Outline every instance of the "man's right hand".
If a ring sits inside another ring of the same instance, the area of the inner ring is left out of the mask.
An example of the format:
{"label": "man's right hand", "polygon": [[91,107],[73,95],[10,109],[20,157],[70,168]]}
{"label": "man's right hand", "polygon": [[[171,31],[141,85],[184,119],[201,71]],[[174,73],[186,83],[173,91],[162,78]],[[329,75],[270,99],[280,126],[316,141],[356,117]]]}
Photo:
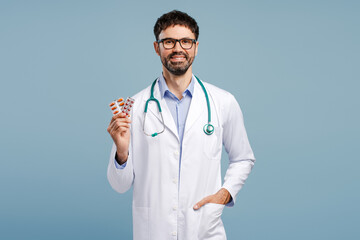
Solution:
{"label": "man's right hand", "polygon": [[117,148],[116,158],[121,165],[127,161],[130,139],[130,125],[131,121],[127,116],[125,113],[120,113],[118,114],[113,116],[107,130],[111,136]]}

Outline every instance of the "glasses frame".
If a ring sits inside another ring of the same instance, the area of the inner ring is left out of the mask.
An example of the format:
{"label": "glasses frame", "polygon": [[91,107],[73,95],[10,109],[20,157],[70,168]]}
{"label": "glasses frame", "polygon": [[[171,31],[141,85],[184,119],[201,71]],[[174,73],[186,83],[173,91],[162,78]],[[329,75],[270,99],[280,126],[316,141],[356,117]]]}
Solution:
{"label": "glasses frame", "polygon": [[[185,50],[190,50],[197,41],[197,40],[189,38],[176,39],[170,38],[166,38],[158,40],[157,41],[158,45],[159,43],[163,43],[163,47],[168,50],[175,48],[177,42],[179,42],[179,45]],[[192,43],[191,47],[187,48],[184,48],[181,43],[182,40],[190,40]],[[167,40],[171,40],[175,41],[175,43],[173,47],[169,48],[165,47],[164,42],[165,41]]]}

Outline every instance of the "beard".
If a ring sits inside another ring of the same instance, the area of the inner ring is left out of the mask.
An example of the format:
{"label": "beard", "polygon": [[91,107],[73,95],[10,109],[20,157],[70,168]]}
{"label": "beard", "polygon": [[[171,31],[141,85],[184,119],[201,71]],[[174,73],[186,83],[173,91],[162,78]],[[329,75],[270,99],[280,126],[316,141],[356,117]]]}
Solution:
{"label": "beard", "polygon": [[[183,75],[187,72],[188,68],[192,65],[194,58],[189,57],[189,55],[185,53],[181,52],[175,52],[171,54],[170,54],[166,57],[161,57],[161,59],[162,63],[167,70],[174,75],[178,76]],[[185,57],[185,61],[183,62],[171,62],[171,58],[176,55],[181,55]]]}

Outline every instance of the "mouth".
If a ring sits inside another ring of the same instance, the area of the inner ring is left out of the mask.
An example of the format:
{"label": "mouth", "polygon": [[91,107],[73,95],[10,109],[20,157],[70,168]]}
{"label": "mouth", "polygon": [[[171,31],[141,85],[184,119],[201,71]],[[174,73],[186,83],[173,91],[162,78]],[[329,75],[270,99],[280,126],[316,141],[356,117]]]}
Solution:
{"label": "mouth", "polygon": [[186,60],[186,58],[182,57],[171,57],[171,61],[176,62],[182,62]]}
{"label": "mouth", "polygon": [[170,57],[170,61],[175,62],[182,62],[188,59],[187,58],[185,55],[181,54],[175,54]]}

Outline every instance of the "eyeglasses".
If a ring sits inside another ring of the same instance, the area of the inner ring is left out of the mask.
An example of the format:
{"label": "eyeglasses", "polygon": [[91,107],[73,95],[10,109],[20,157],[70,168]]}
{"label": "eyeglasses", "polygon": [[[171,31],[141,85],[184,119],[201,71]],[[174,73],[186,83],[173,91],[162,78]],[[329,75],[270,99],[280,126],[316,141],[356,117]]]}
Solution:
{"label": "eyeglasses", "polygon": [[194,39],[185,38],[181,39],[166,38],[164,39],[159,40],[156,42],[160,43],[162,42],[165,49],[171,49],[175,47],[177,41],[180,45],[183,49],[187,50],[191,49],[194,43],[196,43],[196,40]]}

